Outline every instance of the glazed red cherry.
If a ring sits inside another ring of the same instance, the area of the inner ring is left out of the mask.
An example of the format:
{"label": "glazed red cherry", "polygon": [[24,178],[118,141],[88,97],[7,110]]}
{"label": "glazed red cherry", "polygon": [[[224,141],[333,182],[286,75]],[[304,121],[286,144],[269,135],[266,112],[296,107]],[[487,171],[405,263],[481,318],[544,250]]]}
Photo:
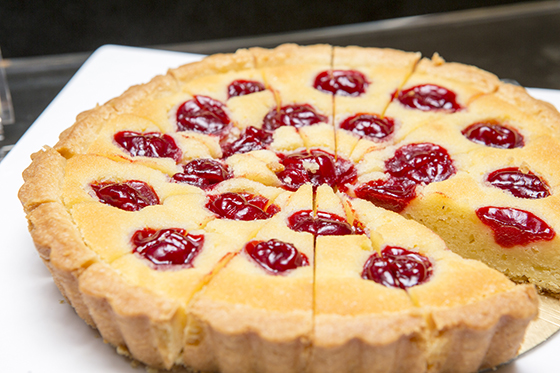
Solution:
{"label": "glazed red cherry", "polygon": [[397,98],[401,104],[407,107],[423,111],[440,111],[455,112],[463,108],[457,103],[455,93],[443,87],[432,84],[425,84],[412,87],[408,89],[404,90],[399,93]]}
{"label": "glazed red cherry", "polygon": [[373,254],[365,263],[362,274],[362,278],[374,281],[384,286],[393,287],[404,289],[421,284],[429,280],[433,272],[433,268],[432,264],[428,258],[418,253],[410,251],[400,247],[387,246],[379,253]]}
{"label": "glazed red cherry", "polygon": [[208,202],[205,206],[220,218],[225,219],[247,221],[267,219],[275,215],[279,210],[278,206],[269,203],[268,199],[264,197],[247,193],[240,193],[229,192],[221,194],[209,196]]}
{"label": "glazed red cherry", "polygon": [[172,178],[173,181],[181,183],[187,183],[198,187],[204,189],[211,187],[223,181],[232,177],[231,173],[229,171],[227,166],[216,160],[208,159],[201,159],[203,158],[193,160],[183,166],[183,173],[176,173]]}
{"label": "glazed red cherry", "polygon": [[340,124],[340,128],[350,131],[359,136],[375,140],[383,140],[394,132],[395,124],[393,119],[388,117],[382,118],[374,114],[360,113],[346,119]]}
{"label": "glazed red cherry", "polygon": [[496,148],[509,149],[524,147],[524,137],[514,129],[500,124],[496,121],[488,121],[486,122],[481,122],[473,124],[464,129],[462,133],[466,138],[473,142],[487,146]]}
{"label": "glazed red cherry", "polygon": [[391,177],[385,180],[372,180],[362,185],[354,190],[356,197],[367,200],[377,206],[396,212],[401,212],[416,196],[416,189],[417,183],[405,178],[397,178]]}
{"label": "glazed red cherry", "polygon": [[135,180],[130,180],[122,183],[108,182],[102,182],[90,184],[93,190],[101,202],[126,211],[138,211],[148,206],[159,204],[159,198],[151,186],[144,182]]}
{"label": "glazed red cherry", "polygon": [[132,156],[142,156],[156,158],[172,158],[177,162],[181,160],[182,153],[172,137],[168,135],[155,132],[142,133],[131,131],[122,131],[115,134],[114,137],[115,142],[124,149]]}
{"label": "glazed red cherry", "polygon": [[244,129],[239,138],[231,142],[221,145],[224,159],[225,158],[237,153],[245,153],[256,150],[266,149],[267,146],[273,142],[273,134],[272,132],[256,128],[256,127],[251,126]]}
{"label": "glazed red cherry", "polygon": [[258,264],[268,272],[272,274],[282,274],[290,270],[309,265],[308,258],[302,253],[300,253],[294,245],[276,239],[272,239],[268,241],[250,241],[245,247],[246,253]]}
{"label": "glazed red cherry", "polygon": [[178,131],[188,131],[188,130],[210,135],[220,134],[230,125],[230,120],[225,111],[225,106],[220,102],[209,97],[198,95],[182,104],[178,109],[176,116]]}
{"label": "glazed red cherry", "polygon": [[512,208],[487,206],[476,210],[476,215],[483,223],[491,228],[494,234],[494,239],[501,247],[510,248],[517,245],[525,246],[533,242],[540,241],[551,241],[555,236],[555,231],[544,221],[530,212],[523,210]]}
{"label": "glazed red cherry", "polygon": [[136,231],[132,237],[133,252],[148,260],[158,266],[181,266],[185,268],[193,267],[192,262],[201,250],[204,243],[204,235],[198,235],[186,234],[185,229],[175,228],[171,228],[158,230],[148,228]]}
{"label": "glazed red cherry", "polygon": [[429,183],[443,181],[454,175],[456,171],[451,158],[445,149],[438,145],[429,143],[417,143],[401,146],[395,153],[394,157],[386,161],[385,165],[388,173],[397,178],[407,178],[417,183]]}
{"label": "glazed red cherry", "polygon": [[320,150],[316,150],[312,153],[305,151],[295,153],[281,158],[281,163],[285,169],[276,174],[285,187],[290,190],[296,190],[305,183],[310,182],[315,186],[326,184],[334,186],[336,182],[336,168],[334,156]]}
{"label": "glazed red cherry", "polygon": [[326,93],[345,96],[358,96],[366,92],[369,83],[365,75],[358,71],[352,70],[327,70],[329,71],[324,71],[318,74],[313,84],[314,88]]}
{"label": "glazed red cherry", "polygon": [[353,226],[349,224],[345,218],[332,213],[321,211],[317,211],[315,216],[311,210],[302,210],[291,215],[288,219],[288,227],[293,230],[299,232],[307,232],[313,234],[314,236],[331,235],[339,235],[364,234],[363,225],[357,221]]}
{"label": "glazed red cherry", "polygon": [[325,151],[318,149],[313,149],[286,155],[280,155],[280,161],[284,169],[276,174],[287,190],[296,190],[305,183],[310,183],[315,187],[324,184],[334,187],[353,182],[357,176],[356,170],[353,163],[341,157],[335,158],[335,156]]}
{"label": "glazed red cherry", "polygon": [[236,97],[258,92],[265,90],[265,86],[261,83],[257,81],[245,80],[234,80],[228,87],[228,98]]}
{"label": "glazed red cherry", "polygon": [[263,124],[262,129],[269,131],[273,131],[282,126],[290,126],[298,128],[317,124],[323,122],[327,122],[328,120],[327,116],[321,114],[308,104],[303,104],[299,105],[295,104],[285,106],[279,109],[275,108],[268,113],[263,120]]}
{"label": "glazed red cherry", "polygon": [[487,176],[487,180],[492,186],[511,192],[515,197],[531,199],[535,199],[544,198],[550,196],[550,192],[547,183],[538,176],[530,172],[526,173],[515,167],[514,167],[495,170]]}

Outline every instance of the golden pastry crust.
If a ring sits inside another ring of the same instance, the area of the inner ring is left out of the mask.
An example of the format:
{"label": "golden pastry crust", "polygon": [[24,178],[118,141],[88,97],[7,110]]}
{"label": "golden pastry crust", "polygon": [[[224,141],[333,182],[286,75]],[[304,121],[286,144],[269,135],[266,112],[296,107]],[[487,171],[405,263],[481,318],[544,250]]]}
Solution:
{"label": "golden pastry crust", "polygon": [[255,67],[259,68],[285,65],[316,64],[331,66],[332,46],[323,44],[307,46],[301,46],[294,44],[283,44],[274,49],[252,48],[250,49],[255,59]]}
{"label": "golden pastry crust", "polygon": [[[541,123],[520,128],[534,146],[554,150],[558,140],[544,136],[560,127],[560,115],[548,105],[528,97],[522,89],[503,84],[493,75],[473,67],[445,62],[438,56],[420,60],[419,54],[383,49],[320,45],[304,47],[289,44],[270,50],[252,47],[232,54],[216,55],[172,70],[142,85],[132,87],[120,96],[77,117],[74,125],[61,134],[58,144],[34,154],[19,194],[36,248],[60,290],[84,320],[120,351],[150,366],[167,369],[180,364],[203,370],[229,372],[317,372],[340,371],[418,372],[471,371],[499,364],[514,358],[528,323],[536,316],[537,300],[533,285],[515,285],[500,274],[479,263],[471,265],[446,250],[444,242],[421,225],[366,202],[352,199],[328,186],[313,188],[308,183],[292,193],[280,189],[281,153],[320,148],[358,163],[358,183],[382,177],[385,163],[399,145],[437,139],[444,145],[461,143],[449,152],[463,169],[455,179],[420,187],[418,196],[403,213],[440,231],[433,208],[455,193],[454,202],[444,202],[451,207],[469,193],[460,181],[486,171],[469,166],[468,153],[495,161],[501,157],[481,152],[454,131],[482,118],[487,108],[509,113],[508,123]],[[329,118],[322,124],[299,128],[284,126],[275,131],[269,148],[231,156],[224,162],[232,168],[234,177],[207,191],[188,184],[169,183],[170,178],[192,159],[222,157],[221,135],[178,131],[175,117],[179,106],[199,93],[221,101],[231,119],[227,135],[235,139],[249,126],[261,128],[263,115],[284,105],[310,103]],[[341,99],[312,88],[313,79],[319,72],[333,69],[352,69],[375,74],[384,97],[375,104],[377,114],[398,116],[398,133],[385,142],[369,141],[338,129],[341,120],[367,106],[367,100]],[[207,253],[200,254],[194,261],[195,272],[184,268],[166,272],[131,251],[131,238],[135,230],[179,228],[194,234],[204,234]],[[366,259],[387,245],[399,245],[428,256],[436,264],[433,281],[406,290],[386,287],[359,276]],[[412,85],[432,82],[457,91],[460,104],[474,108],[468,112],[412,114],[392,100],[393,94]],[[285,275],[272,276],[253,263],[243,249],[247,241],[280,238],[297,246],[309,259],[309,265]],[[91,182],[139,180],[151,185],[162,203],[136,212],[124,211],[100,202],[92,191]],[[280,209],[276,216],[254,221],[231,221],[219,218],[205,207],[210,197],[231,192],[262,196]],[[183,152],[180,161],[132,156],[115,144],[110,134],[123,129],[170,134]],[[365,225],[366,234],[312,238],[310,233],[295,232],[287,227],[290,215],[301,210],[335,213],[351,224],[356,220]],[[267,89],[251,96],[228,98],[225,89],[231,79],[248,79],[263,82]],[[459,281],[442,280],[447,274],[477,268],[492,285],[482,282],[461,287]],[[559,181],[548,171],[556,162],[538,154],[528,161],[546,165],[537,171],[551,180],[555,191]],[[535,204],[537,211],[546,213],[557,197]],[[475,222],[478,232],[487,228]],[[518,206],[532,206],[523,200]],[[502,204],[512,205],[506,197]]]}
{"label": "golden pastry crust", "polygon": [[[302,329],[305,333],[309,327],[309,317],[305,314],[298,315],[294,312],[287,314],[265,310],[257,310],[252,307],[243,306],[232,309],[231,304],[207,300],[195,301],[192,313],[200,317],[192,320],[191,330],[196,326],[199,331],[196,338],[203,334],[205,343],[201,346],[196,346],[197,353],[192,352],[191,343],[187,342],[184,348],[184,361],[196,368],[208,371],[235,372],[297,372],[305,370],[307,360],[309,341],[301,337]],[[274,329],[269,331],[272,335],[263,335],[261,324],[270,322],[271,319],[275,320]],[[215,323],[209,324],[207,319],[220,320],[219,326]],[[251,323],[246,323],[248,314],[251,315]],[[300,328],[293,328],[298,324]]]}
{"label": "golden pastry crust", "polygon": [[423,58],[419,63],[415,70],[415,74],[432,76],[451,81],[460,82],[464,84],[474,91],[478,90],[482,94],[494,92],[500,84],[498,77],[490,73],[473,66],[456,63],[449,63],[444,60],[436,53],[431,59]]}
{"label": "golden pastry crust", "polygon": [[[79,277],[84,270],[92,264],[98,261],[97,255],[86,247],[78,230],[62,203],[62,193],[61,188],[66,160],[50,147],[32,155],[33,163],[22,173],[25,182],[19,192],[19,197],[27,215],[28,227],[36,248],[41,258],[51,273],[59,290],[73,306],[80,317],[90,325],[95,325],[85,304],[79,286]],[[40,179],[39,183],[33,182]]]}
{"label": "golden pastry crust", "polygon": [[195,78],[199,78],[203,76],[227,72],[250,69],[255,67],[255,62],[254,53],[245,49],[241,49],[233,54],[218,54],[207,57],[202,61],[198,62],[194,62],[174,69],[169,70],[168,74],[172,75],[178,82],[183,83],[187,82]]}
{"label": "golden pastry crust", "polygon": [[[24,185],[19,189],[18,196],[23,206],[25,212],[28,213],[43,203],[54,202],[62,203],[62,197],[61,184],[64,177],[64,168],[66,164],[66,159],[57,152],[51,148],[46,149],[33,154],[31,157],[33,162],[23,173]],[[41,180],[41,183],[32,182],[35,180]]]}
{"label": "golden pastry crust", "polygon": [[[313,350],[311,372],[339,372],[348,370],[358,372],[426,372],[426,367],[424,342],[421,337],[422,333],[423,321],[419,315],[413,316],[406,314],[401,315],[395,314],[391,315],[346,317],[342,316],[323,316],[315,320],[316,328],[327,329],[333,333],[319,335],[315,338],[334,341],[333,345],[325,345],[315,344]],[[335,343],[342,338],[346,339],[345,343]],[[348,340],[348,335],[355,336]],[[340,330],[346,330],[342,334]]]}
{"label": "golden pastry crust", "polygon": [[82,154],[86,152],[89,145],[95,138],[104,125],[105,121],[109,119],[116,111],[112,106],[106,104],[81,113],[77,116],[75,124],[70,127],[61,133],[58,143],[55,145],[55,149],[65,158],[69,158],[77,154]]}
{"label": "golden pastry crust", "polygon": [[54,202],[48,202],[42,204],[27,214],[29,229],[39,255],[51,273],[55,283],[60,291],[75,309],[79,316],[91,326],[95,326],[88,307],[84,302],[83,295],[79,287],[79,279],[84,270],[94,263],[99,261],[98,256],[86,247],[77,228],[73,223],[69,214],[61,204]]}
{"label": "golden pastry crust", "polygon": [[557,136],[560,122],[560,114],[552,104],[536,99],[527,94],[525,88],[509,84],[501,83],[496,93],[498,97],[516,107],[523,107],[526,112],[535,117],[538,118],[538,122],[550,129],[549,136]]}
{"label": "golden pastry crust", "polygon": [[80,290],[94,322],[96,327],[107,342],[129,353],[133,357],[151,366],[169,369],[176,363],[178,355],[182,347],[183,331],[185,320],[184,314],[178,303],[158,296],[143,288],[133,286],[122,279],[118,272],[104,263],[96,263],[88,268],[80,277]]}
{"label": "golden pastry crust", "polygon": [[509,290],[468,305],[442,310],[433,310],[429,316],[435,328],[430,332],[438,335],[432,339],[428,361],[434,371],[445,371],[470,372],[491,367],[514,358],[517,353],[517,345],[522,341],[525,329],[529,322],[535,318],[538,299],[532,286],[520,285]]}

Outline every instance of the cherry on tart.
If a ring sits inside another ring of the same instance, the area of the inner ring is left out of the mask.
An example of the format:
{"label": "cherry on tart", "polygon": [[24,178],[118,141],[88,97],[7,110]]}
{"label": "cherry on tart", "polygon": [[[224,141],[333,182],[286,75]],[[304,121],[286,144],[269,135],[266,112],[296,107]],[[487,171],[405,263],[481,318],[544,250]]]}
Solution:
{"label": "cherry on tart", "polygon": [[391,246],[387,246],[380,253],[376,253],[369,257],[364,266],[362,274],[362,278],[367,279],[388,287],[394,287],[404,289],[421,284],[429,280],[433,272],[433,267],[431,261],[426,257],[416,252],[413,252],[400,247]]}
{"label": "cherry on tart", "polygon": [[220,102],[209,97],[198,95],[192,99],[185,102],[178,108],[176,116],[178,131],[193,131],[209,135],[215,135],[220,134],[228,127],[231,122],[225,110],[225,106]]}
{"label": "cherry on tart", "polygon": [[258,92],[265,90],[265,86],[261,83],[257,81],[247,80],[234,80],[228,87],[228,98],[236,97]]}
{"label": "cherry on tart", "polygon": [[395,124],[394,119],[387,117],[381,117],[375,114],[360,113],[346,119],[340,124],[340,128],[347,130],[359,136],[374,140],[382,140],[386,138],[394,132]]}
{"label": "cherry on tart", "polygon": [[328,117],[318,112],[309,104],[295,104],[272,109],[264,118],[263,121],[262,129],[269,131],[273,131],[282,126],[290,126],[298,128],[317,124],[328,121]]}
{"label": "cherry on tart", "polygon": [[399,92],[397,98],[400,103],[406,107],[423,111],[438,111],[455,112],[462,109],[462,108],[457,102],[455,93],[443,87],[432,84],[424,84],[422,85],[418,85]]}
{"label": "cherry on tart", "polygon": [[456,172],[453,162],[446,149],[438,145],[430,143],[417,143],[405,145],[396,150],[395,155],[391,158],[387,160],[385,164],[387,172],[392,176],[398,178],[406,178],[417,183],[429,183],[443,181],[454,175]]}
{"label": "cherry on tart", "polygon": [[280,155],[280,163],[284,166],[284,170],[275,173],[286,189],[294,191],[306,183],[311,183],[315,188],[323,183],[335,188],[337,186],[341,187],[345,184],[353,182],[357,177],[357,173],[353,163],[341,157],[335,158],[335,156],[325,151],[318,149],[311,149],[287,155]]}
{"label": "cherry on tart", "polygon": [[524,147],[524,138],[519,132],[512,128],[502,125],[496,121],[487,121],[472,124],[463,130],[462,133],[466,138],[473,142],[487,146],[496,148],[509,149]]}
{"label": "cherry on tart", "polygon": [[407,205],[416,197],[416,189],[417,183],[406,178],[400,178],[390,177],[385,180],[373,180],[363,184],[354,190],[356,197],[366,200],[377,206],[396,212],[402,212]]}
{"label": "cherry on tart", "polygon": [[494,239],[496,243],[505,248],[510,248],[519,245],[525,246],[533,242],[542,241],[551,241],[555,236],[555,231],[544,221],[532,213],[527,211],[513,208],[487,206],[476,210],[477,217],[486,225],[490,227],[494,234]]}
{"label": "cherry on tart", "polygon": [[156,158],[170,158],[177,162],[181,161],[182,153],[172,137],[168,135],[155,132],[142,133],[131,131],[122,131],[115,134],[114,137],[115,142],[124,149],[132,156],[142,156]]}
{"label": "cherry on tart", "polygon": [[299,232],[307,232],[313,234],[314,236],[333,235],[365,234],[362,224],[356,220],[353,226],[348,223],[346,219],[335,214],[323,211],[317,211],[315,215],[314,215],[312,210],[301,210],[288,217],[288,227],[293,230]]}
{"label": "cherry on tart", "polygon": [[516,197],[530,199],[538,199],[550,196],[550,191],[547,183],[538,176],[530,172],[526,173],[515,167],[496,170],[490,173],[486,179],[492,186],[508,191]]}
{"label": "cherry on tart", "polygon": [[199,235],[187,234],[186,230],[178,228],[172,228],[157,230],[150,228],[136,231],[131,238],[134,253],[156,265],[156,268],[162,269],[171,266],[180,266],[184,268],[189,268],[193,266],[192,263],[201,250],[204,243],[204,235]]}
{"label": "cherry on tart", "polygon": [[102,182],[92,183],[91,187],[100,201],[101,202],[126,211],[138,211],[148,206],[160,204],[159,198],[152,187],[143,181],[130,180],[121,183],[111,182]]}
{"label": "cherry on tart", "polygon": [[221,145],[224,159],[236,153],[245,153],[256,150],[266,149],[268,145],[272,143],[273,139],[273,133],[269,131],[264,130],[251,126],[249,126],[243,130],[239,138],[233,141],[225,143]]}
{"label": "cherry on tart", "polygon": [[264,197],[247,193],[240,193],[229,192],[218,195],[212,195],[208,197],[208,201],[206,207],[220,218],[225,219],[247,221],[267,219],[273,216],[280,211],[279,207],[273,204],[269,204],[269,200]]}
{"label": "cherry on tart", "polygon": [[186,183],[205,189],[211,187],[223,181],[232,177],[232,176],[228,169],[227,165],[223,164],[219,161],[211,159],[195,159],[184,165],[183,166],[183,173],[176,173],[172,178],[173,182]]}
{"label": "cherry on tart", "polygon": [[298,251],[294,245],[276,239],[272,239],[268,241],[252,241],[246,244],[245,249],[246,253],[258,264],[268,272],[275,275],[282,274],[288,271],[301,267],[309,265],[309,261],[306,255]]}
{"label": "cherry on tart", "polygon": [[365,93],[369,83],[365,75],[358,71],[352,70],[327,70],[329,71],[324,71],[318,74],[314,82],[313,87],[318,90],[327,93],[344,96],[350,96],[354,97]]}

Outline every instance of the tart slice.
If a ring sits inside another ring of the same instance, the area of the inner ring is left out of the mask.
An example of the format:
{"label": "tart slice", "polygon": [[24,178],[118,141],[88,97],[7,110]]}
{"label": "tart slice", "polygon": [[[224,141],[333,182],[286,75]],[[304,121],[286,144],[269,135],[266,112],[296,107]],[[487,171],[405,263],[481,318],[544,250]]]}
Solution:
{"label": "tart slice", "polygon": [[[547,191],[541,178],[530,169],[508,165],[495,168],[489,163],[492,168],[489,172],[474,178],[470,175],[462,174],[437,185],[428,185],[421,194],[403,213],[432,229],[444,239],[450,249],[465,257],[480,260],[497,269],[516,281],[534,283],[542,290],[558,295],[559,289],[554,279],[557,275],[557,227],[558,216],[557,209],[553,207],[558,203],[556,195],[540,198],[528,198],[516,197],[512,192],[533,194],[537,197]],[[460,226],[456,225],[458,221],[462,222]],[[484,159],[491,160],[490,156]],[[514,179],[518,185],[513,184]]]}
{"label": "tart slice", "polygon": [[[307,149],[319,147],[329,149],[334,155],[335,149],[334,134],[332,130],[332,124],[333,102],[331,94],[316,89],[313,84],[317,75],[331,68],[332,48],[326,45],[322,45],[304,48],[299,48],[293,45],[286,45],[271,52],[256,51],[257,61],[257,66],[261,68],[267,85],[276,93],[277,107],[266,116],[262,128],[272,130],[285,126],[292,127],[300,133]],[[280,59],[284,64],[277,65]],[[301,55],[305,51],[306,56]]]}
{"label": "tart slice", "polygon": [[[423,315],[426,322],[423,338],[426,343],[424,353],[428,368],[437,371],[469,372],[503,363],[514,357],[521,343],[526,326],[536,316],[538,303],[534,286],[516,285],[500,273],[479,262],[463,259],[446,249],[445,244],[440,238],[417,223],[405,220],[396,214],[376,208],[361,199],[348,200],[349,206],[370,233],[375,249],[380,252],[373,257],[375,263],[364,277],[389,286],[405,289],[412,302]],[[402,235],[404,229],[408,234]]]}
{"label": "tart slice", "polygon": [[[167,174],[139,164],[127,162],[118,162],[104,157],[93,155],[78,155],[64,162],[64,166],[60,171],[65,177],[64,182],[60,186],[60,195],[65,205],[69,208],[78,203],[85,202],[97,202],[126,211],[139,211],[148,206],[164,205],[168,199],[185,195],[203,195],[203,190],[188,184],[172,183]],[[34,173],[41,172],[37,168]]]}
{"label": "tart slice", "polygon": [[469,109],[468,105],[474,100],[483,95],[491,93],[498,89],[500,82],[496,76],[473,67],[454,63],[447,63],[436,53],[431,59],[423,58],[417,65],[412,74],[396,95],[386,110],[385,115],[399,121],[408,128],[415,128],[423,123],[439,118],[445,118]]}
{"label": "tart slice", "polygon": [[409,288],[408,292],[415,304],[421,309],[431,326],[428,339],[428,364],[434,371],[444,371],[469,372],[492,367],[508,361],[515,357],[523,340],[528,323],[536,317],[538,301],[534,287],[526,285],[516,285],[500,273],[484,265],[480,262],[462,259],[448,251],[430,253],[419,247],[416,252],[431,259],[434,264],[434,273],[430,280],[417,286]]}
{"label": "tart slice", "polygon": [[118,161],[127,161],[140,164],[157,169],[171,176],[180,171],[184,166],[192,160],[202,158],[209,158],[220,156],[220,149],[216,148],[216,144],[211,139],[193,136],[173,131],[166,132],[152,122],[138,116],[123,114],[114,116],[100,132],[88,149],[88,153],[103,156]]}
{"label": "tart slice", "polygon": [[331,73],[331,84],[334,88],[334,100],[335,124],[337,140],[337,155],[350,156],[357,147],[353,160],[358,161],[363,153],[367,152],[369,148],[382,146],[383,142],[392,141],[399,138],[398,133],[401,125],[392,118],[385,116],[385,112],[394,95],[408,79],[420,57],[419,53],[409,53],[388,49],[363,48],[351,47],[335,47],[333,54],[333,67]]}
{"label": "tart slice", "polygon": [[216,370],[227,372],[261,371],[265,372],[288,371],[303,371],[307,365],[312,321],[313,281],[313,236],[309,233],[293,231],[286,226],[287,219],[293,212],[312,208],[312,188],[306,185],[294,193],[286,191],[276,199],[283,210],[269,220],[252,238],[247,240],[232,260],[213,277],[211,281],[195,298],[188,312],[189,321],[183,359],[186,364],[200,370]]}
{"label": "tart slice", "polygon": [[317,238],[316,249],[315,304],[312,362],[312,372],[336,372],[352,370],[359,371],[364,370],[376,372],[420,372],[424,370],[425,364],[422,335],[425,325],[423,317],[404,290],[386,287],[371,281],[364,280],[361,276],[364,264],[373,253],[370,240],[364,235],[356,236],[322,236]]}
{"label": "tart slice", "polygon": [[155,219],[147,228],[139,225],[122,250],[127,253],[112,261],[104,258],[103,262],[90,266],[80,278],[80,287],[90,315],[104,337],[108,342],[148,364],[168,369],[175,364],[179,355],[183,348],[185,322],[185,310],[193,295],[208,282],[216,271],[230,260],[232,251],[237,250],[246,238],[239,234],[234,238],[202,230],[190,231],[174,226],[172,222],[164,222]]}
{"label": "tart slice", "polygon": [[[261,71],[252,67],[252,63],[247,62],[251,68],[226,72],[218,74],[204,76],[190,80],[183,86],[183,90],[194,97],[202,97],[207,98],[216,106],[220,105],[223,110],[223,116],[230,120],[233,126],[232,130],[222,134],[221,144],[225,157],[238,153],[244,153],[253,149],[247,145],[251,141],[255,142],[255,138],[247,139],[248,131],[262,129],[263,119],[271,110],[277,106],[274,92],[266,85]],[[205,114],[202,109],[200,114],[210,117],[211,115],[218,116],[218,114],[209,109]],[[248,57],[252,55],[247,51]],[[271,143],[272,139],[266,145]]]}
{"label": "tart slice", "polygon": [[[316,239],[315,254],[315,288],[313,346],[311,371],[316,372],[360,371],[364,370],[378,372],[423,371],[425,366],[423,332],[426,326],[422,315],[403,289],[389,287],[363,279],[364,265],[375,252],[372,239],[361,229],[354,229],[350,227],[363,227],[353,215],[347,220],[342,200],[326,187],[319,187],[317,195],[317,214],[328,214],[337,229],[323,229]],[[374,231],[368,229],[367,234],[377,237]],[[333,219],[343,215],[344,219]],[[328,222],[323,216],[322,222]],[[343,230],[344,225],[349,229]]]}

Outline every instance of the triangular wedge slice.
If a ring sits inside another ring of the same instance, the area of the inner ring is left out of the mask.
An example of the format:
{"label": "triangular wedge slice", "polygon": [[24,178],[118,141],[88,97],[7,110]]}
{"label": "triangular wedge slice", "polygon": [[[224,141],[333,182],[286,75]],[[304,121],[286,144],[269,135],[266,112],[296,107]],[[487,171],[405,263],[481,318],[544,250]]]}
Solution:
{"label": "triangular wedge slice", "polygon": [[[270,51],[253,49],[257,60],[257,67],[261,68],[268,87],[275,92],[278,112],[292,112],[301,113],[293,116],[297,119],[291,123],[300,123],[304,125],[297,124],[297,131],[302,136],[306,149],[321,148],[334,154],[335,150],[334,134],[332,130],[333,102],[332,95],[314,88],[315,79],[321,72],[329,71],[331,67],[332,46],[320,45],[309,47],[301,47],[293,45],[285,45]],[[304,124],[311,120],[311,125]],[[295,86],[293,82],[299,82]]]}
{"label": "triangular wedge slice", "polygon": [[[100,331],[108,342],[154,365],[169,368],[175,363],[183,347],[184,339],[183,333],[178,331],[184,329],[186,323],[185,310],[192,297],[208,282],[215,273],[231,259],[231,255],[249,238],[238,235],[231,237],[202,230],[195,230],[187,233],[203,239],[203,243],[190,265],[159,265],[137,253],[133,253],[134,247],[131,236],[122,249],[126,253],[112,262],[107,261],[90,266],[80,278],[80,287],[92,318]],[[181,227],[174,222],[165,222],[155,218],[147,227],[157,230]],[[147,229],[145,225],[136,227],[139,230]]]}
{"label": "triangular wedge slice", "polygon": [[403,126],[413,129],[425,123],[440,118],[445,118],[468,110],[468,105],[475,100],[483,95],[493,93],[498,89],[500,82],[496,76],[472,66],[463,65],[455,63],[447,63],[437,54],[430,59],[424,57],[417,65],[413,73],[403,86],[386,110],[385,115],[401,122]]}
{"label": "triangular wedge slice", "polygon": [[[420,371],[424,365],[422,332],[425,327],[423,317],[404,290],[387,287],[361,278],[364,263],[376,252],[371,239],[365,234],[318,236],[316,241],[315,308],[312,361],[311,366],[313,372],[334,372],[345,370],[383,372]],[[327,186],[317,187],[316,204],[317,214],[328,213],[341,217],[351,226],[357,224],[351,209],[347,209],[339,197]]]}
{"label": "triangular wedge slice", "polygon": [[[251,241],[247,241],[234,258],[212,278],[211,282],[196,296],[188,312],[189,320],[183,358],[186,364],[201,370],[218,370],[224,372],[244,372],[251,371],[274,372],[287,370],[302,372],[307,364],[312,324],[313,282],[313,237],[310,233],[294,231],[287,227],[288,218],[294,212],[312,209],[312,189],[310,185],[300,188],[296,193],[284,192],[276,200],[282,207],[282,212],[274,216],[259,230]],[[261,265],[259,261],[280,254],[273,252],[262,257],[249,249],[249,244],[268,243],[271,239],[291,246],[306,258],[295,267],[284,271],[273,272],[274,267]]]}
{"label": "triangular wedge slice", "polygon": [[425,363],[422,354],[422,332],[425,327],[424,319],[404,290],[385,287],[379,284],[361,278],[364,264],[373,253],[370,240],[364,234],[350,236],[321,236],[316,239],[315,305],[312,364],[311,372],[369,371],[374,372],[408,372],[421,371]]}
{"label": "triangular wedge slice", "polygon": [[[348,47],[335,47],[333,51],[333,71],[350,74],[355,73],[362,74],[366,81],[366,87],[363,93],[355,95],[347,95],[339,94],[335,95],[334,111],[335,115],[334,123],[336,130],[337,154],[349,158],[352,154],[352,160],[357,162],[369,148],[378,148],[388,141],[393,142],[400,137],[401,123],[390,118],[386,120],[385,111],[393,96],[401,87],[412,72],[420,57],[420,53],[410,53],[389,49]],[[353,122],[367,121],[369,119],[374,119],[371,130],[358,125],[351,127]],[[370,131],[371,137],[365,136],[362,131]],[[345,127],[353,130],[341,129],[341,125],[346,121]],[[381,136],[387,130],[386,136]]]}
{"label": "triangular wedge slice", "polygon": [[[424,353],[428,366],[428,370],[445,371],[469,372],[503,363],[515,356],[522,341],[525,329],[529,322],[536,317],[538,303],[534,287],[527,285],[516,285],[503,275],[479,262],[461,258],[447,249],[443,240],[426,228],[415,222],[406,220],[397,214],[377,208],[365,201],[356,199],[347,199],[348,203],[355,215],[366,227],[378,251],[388,247],[399,247],[427,258],[431,264],[424,267],[425,273],[432,272],[425,279],[412,286],[406,287],[406,291],[412,302],[424,316],[426,323],[425,333],[423,337],[426,342]],[[511,342],[504,343],[506,339]]]}

